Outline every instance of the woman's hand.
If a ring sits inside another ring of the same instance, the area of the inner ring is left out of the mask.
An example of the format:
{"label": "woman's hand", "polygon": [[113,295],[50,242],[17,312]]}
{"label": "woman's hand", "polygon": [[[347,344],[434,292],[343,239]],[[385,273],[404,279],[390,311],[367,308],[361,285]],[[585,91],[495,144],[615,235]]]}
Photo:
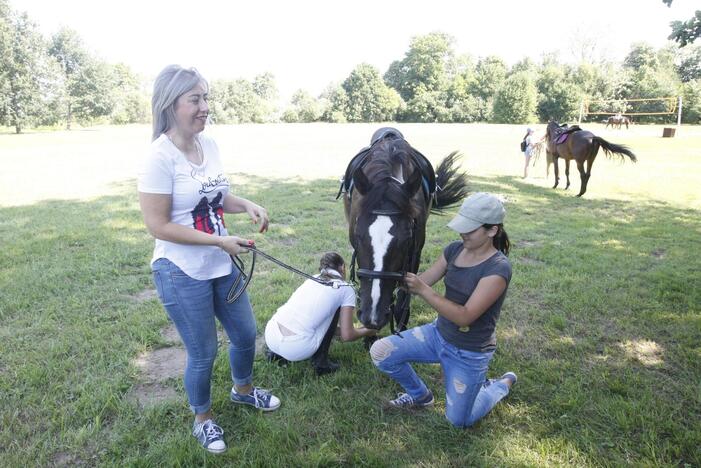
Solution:
{"label": "woman's hand", "polygon": [[267,212],[264,208],[254,203],[249,201],[246,207],[246,211],[251,218],[254,224],[260,224],[259,232],[262,233],[267,231],[269,223],[269,220]]}
{"label": "woman's hand", "polygon": [[255,241],[251,240],[245,239],[235,236],[224,236],[220,238],[219,247],[228,253],[233,256],[237,255],[240,253],[247,253],[248,251],[247,246],[253,246]]}
{"label": "woman's hand", "polygon": [[410,293],[419,295],[423,295],[427,290],[431,290],[431,288],[414,273],[409,272],[405,274],[404,280],[406,287]]}

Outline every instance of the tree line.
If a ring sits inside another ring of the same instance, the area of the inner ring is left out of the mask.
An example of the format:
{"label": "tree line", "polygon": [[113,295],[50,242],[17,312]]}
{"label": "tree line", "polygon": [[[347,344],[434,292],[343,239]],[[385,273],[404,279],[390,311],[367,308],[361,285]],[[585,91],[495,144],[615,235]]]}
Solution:
{"label": "tree line", "polygon": [[[539,62],[526,58],[510,67],[498,56],[477,57],[456,53],[454,38],[438,32],[412,38],[404,56],[392,62],[384,73],[369,64],[358,64],[343,81],[332,83],[317,97],[302,89],[295,92],[287,105],[281,109],[276,105],[279,94],[273,74],[263,73],[251,80],[243,79],[215,80],[210,83],[210,107],[213,120],[220,123],[313,122],[378,122],[382,121],[531,123],[550,120],[571,121],[578,117],[583,100],[593,101],[584,120],[596,120],[611,112],[665,112],[670,103],[629,100],[683,95],[683,123],[701,123],[701,46],[692,44],[682,48],[672,44],[658,50],[644,43],[634,44],[622,64],[584,59],[578,64],[563,63],[555,53],[545,54]],[[12,126],[17,133],[29,127],[65,125],[68,129],[74,121],[84,126],[95,123],[145,123],[150,121],[149,88],[145,79],[123,64],[110,64],[91,53],[76,32],[64,27],[46,40],[28,16],[11,10],[6,0],[0,0],[0,125]],[[637,119],[642,122],[672,122],[671,116],[650,116]]]}

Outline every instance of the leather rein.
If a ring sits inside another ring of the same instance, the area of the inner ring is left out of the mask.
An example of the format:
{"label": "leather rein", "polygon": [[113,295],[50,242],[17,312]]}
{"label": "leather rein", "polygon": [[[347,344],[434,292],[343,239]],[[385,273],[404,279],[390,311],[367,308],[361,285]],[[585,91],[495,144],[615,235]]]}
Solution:
{"label": "leather rein", "polygon": [[[227,295],[226,303],[233,303],[245,292],[252,278],[256,260],[256,256],[259,255],[289,271],[322,285],[337,289],[341,287],[353,287],[353,285],[339,279],[329,280],[324,280],[308,274],[289,265],[283,262],[253,246],[247,246],[245,249],[252,252],[251,266],[247,275],[245,271],[243,262],[238,255],[230,256],[234,266],[240,273],[232,285]],[[239,286],[243,280],[243,286]]]}

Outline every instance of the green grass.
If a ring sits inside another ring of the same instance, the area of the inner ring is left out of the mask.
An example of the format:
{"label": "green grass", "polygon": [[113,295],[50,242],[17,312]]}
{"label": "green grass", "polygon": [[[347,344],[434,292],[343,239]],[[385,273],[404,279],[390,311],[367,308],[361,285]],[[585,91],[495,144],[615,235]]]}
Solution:
{"label": "green grass", "polygon": [[[489,374],[515,370],[520,378],[511,395],[473,429],[455,430],[444,418],[445,401],[438,367],[422,364],[418,370],[438,397],[435,409],[409,415],[383,413],[381,403],[399,389],[373,367],[361,343],[334,344],[330,354],[343,365],[340,372],[318,380],[305,362],[281,368],[256,359],[255,380],[281,397],[284,406],[273,414],[258,413],[228,404],[229,375],[226,353],[221,351],[214,370],[213,407],[230,449],[222,456],[207,455],[188,434],[191,418],[180,379],[166,381],[182,397],[142,411],[127,395],[142,378],[132,360],[142,352],[167,346],[159,331],[169,323],[157,300],[136,301],[135,295],[152,287],[148,265],[153,242],[143,227],[136,199],[133,172],[148,143],[148,127],[102,128],[93,131],[0,135],[0,240],[0,466],[74,465],[191,466],[197,465],[544,466],[701,466],[701,262],[698,257],[701,235],[701,128],[684,126],[675,139],[660,139],[661,127],[635,126],[631,132],[594,130],[612,142],[629,144],[641,159],[637,165],[598,158],[584,199],[574,198],[580,183],[575,173],[570,191],[551,190],[544,178],[544,157],[527,180],[520,180],[519,127],[488,125],[401,125],[400,130],[435,163],[452,149],[463,150],[472,191],[493,191],[506,197],[514,274],[498,327],[499,346]],[[334,199],[342,167],[365,142],[376,125],[273,125],[213,128],[233,176],[236,192],[268,207],[272,220],[270,233],[258,236],[243,217],[227,217],[232,231],[256,238],[259,248],[310,273],[322,251],[335,250],[350,258],[342,204]],[[261,259],[250,290],[260,332],[274,311],[302,280]],[[434,259],[453,236],[444,226],[449,217],[432,216],[429,223],[424,262]],[[413,302],[412,324],[430,322],[436,315],[419,298]]]}

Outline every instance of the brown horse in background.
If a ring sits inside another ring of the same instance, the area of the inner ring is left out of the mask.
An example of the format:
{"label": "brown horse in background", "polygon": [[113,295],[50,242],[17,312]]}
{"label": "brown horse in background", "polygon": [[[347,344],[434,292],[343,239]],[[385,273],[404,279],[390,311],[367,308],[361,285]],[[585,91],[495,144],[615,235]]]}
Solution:
{"label": "brown horse in background", "polygon": [[626,116],[620,115],[614,115],[607,118],[605,129],[610,125],[614,128],[621,129],[623,124],[625,124],[627,130],[629,128],[629,124],[633,124],[630,118]]}
{"label": "brown horse in background", "polygon": [[[558,157],[565,159],[565,172],[567,180],[566,190],[570,186],[569,171],[570,160],[575,160],[580,176],[581,182],[580,193],[576,196],[581,197],[586,191],[588,182],[591,175],[591,168],[601,146],[608,157],[617,153],[623,160],[623,156],[629,157],[634,163],[638,159],[628,147],[611,143],[599,137],[588,131],[580,129],[577,125],[569,128],[566,124],[562,126],[552,120],[548,125],[546,131],[546,154],[552,157],[554,166],[555,182],[553,188],[558,187],[559,179]],[[584,167],[585,161],[587,165],[586,172]]]}

